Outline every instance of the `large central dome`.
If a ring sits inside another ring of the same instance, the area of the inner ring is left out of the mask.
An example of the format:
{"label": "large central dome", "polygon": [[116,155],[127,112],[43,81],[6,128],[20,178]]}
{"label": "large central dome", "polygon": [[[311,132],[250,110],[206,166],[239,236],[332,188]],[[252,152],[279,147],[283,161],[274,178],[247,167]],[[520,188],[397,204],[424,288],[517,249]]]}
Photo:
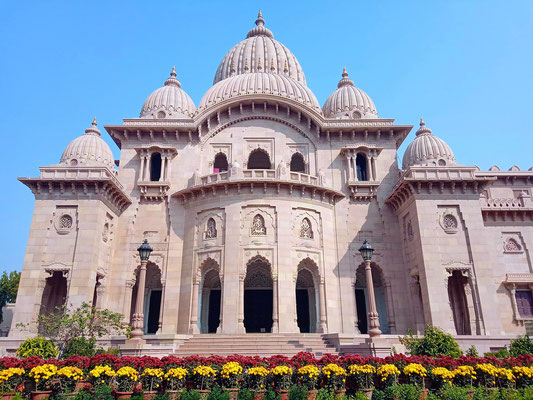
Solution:
{"label": "large central dome", "polygon": [[249,31],[246,39],[240,42],[229,51],[223,59],[218,68],[214,80],[214,84],[232,76],[242,74],[253,72],[264,72],[277,73],[286,76],[306,85],[305,77],[302,69],[296,57],[282,44],[274,39],[271,31],[264,26],[264,20],[260,11],[256,23],[256,27]]}

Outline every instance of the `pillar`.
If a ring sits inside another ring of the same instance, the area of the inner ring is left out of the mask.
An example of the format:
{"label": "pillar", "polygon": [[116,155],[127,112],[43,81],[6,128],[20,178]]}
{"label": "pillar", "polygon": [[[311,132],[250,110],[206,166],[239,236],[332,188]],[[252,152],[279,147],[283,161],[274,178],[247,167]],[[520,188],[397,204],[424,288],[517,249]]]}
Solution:
{"label": "pillar", "polygon": [[394,302],[392,296],[391,284],[390,279],[386,278],[388,279],[384,279],[385,290],[387,310],[387,317],[390,331],[391,335],[396,333],[396,327],[394,311]]}
{"label": "pillar", "polygon": [[139,176],[139,180],[142,181],[144,180],[144,175],[145,161],[145,157],[143,153],[144,152],[141,152],[140,157],[141,162]]}
{"label": "pillar", "polygon": [[368,332],[371,337],[376,337],[381,335],[379,320],[379,316],[377,310],[374,291],[373,281],[371,267],[371,263],[369,260],[365,260],[365,266],[366,280],[367,290],[369,305],[369,310],[368,314],[369,320],[369,328]]}
{"label": "pillar", "polygon": [[326,309],[325,292],[325,283],[323,277],[321,277],[319,283],[319,332],[322,333],[327,333]]}
{"label": "pillar", "polygon": [[199,333],[198,322],[198,306],[199,284],[200,279],[197,275],[193,277],[192,302],[191,309],[190,326],[189,333],[192,334]]}
{"label": "pillar", "polygon": [[273,285],[273,308],[272,315],[273,322],[272,329],[272,333],[275,333],[279,331],[279,327],[278,320],[279,322],[278,307],[278,277],[279,276],[275,275],[272,277]]}
{"label": "pillar", "polygon": [[239,299],[238,320],[238,332],[241,333],[245,333],[244,320],[244,283],[245,275],[240,273],[239,278]]}
{"label": "pillar", "polygon": [[141,260],[141,266],[139,272],[137,284],[137,289],[135,307],[133,316],[132,320],[132,325],[131,340],[136,341],[141,341],[144,333],[144,317],[143,313],[144,303],[144,298],[146,275],[147,266],[148,260]]}
{"label": "pillar", "polygon": [[160,176],[159,180],[160,182],[165,181],[165,177],[166,163],[167,158],[162,156],[161,165],[161,169]]}

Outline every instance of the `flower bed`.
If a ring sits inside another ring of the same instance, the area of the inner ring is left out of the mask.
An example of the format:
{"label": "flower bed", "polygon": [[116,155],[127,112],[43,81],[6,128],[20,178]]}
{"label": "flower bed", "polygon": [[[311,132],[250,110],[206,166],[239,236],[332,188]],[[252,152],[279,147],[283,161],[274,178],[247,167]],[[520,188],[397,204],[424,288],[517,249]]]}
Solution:
{"label": "flower bed", "polygon": [[308,353],[300,353],[290,359],[281,355],[266,358],[237,356],[187,357],[182,358],[171,356],[161,358],[147,357],[120,357],[102,354],[91,358],[74,356],[64,360],[31,357],[24,359],[8,357],[0,358],[0,389],[3,394],[20,392],[23,398],[52,395],[70,395],[75,400],[76,393],[112,390],[124,399],[135,393],[145,392],[145,399],[164,393],[172,394],[177,399],[180,391],[191,390],[210,391],[214,389],[231,390],[245,389],[252,393],[260,393],[271,390],[284,394],[295,384],[316,396],[316,389],[335,391],[339,397],[345,390],[349,394],[363,393],[369,399],[373,390],[385,391],[395,387],[410,387],[423,398],[428,392],[441,393],[454,387],[473,392],[477,387],[493,391],[504,390],[533,391],[533,356],[529,355],[504,359],[464,356],[454,359],[450,357],[428,357],[399,355],[383,358],[348,355],[344,356],[326,355],[319,359]]}

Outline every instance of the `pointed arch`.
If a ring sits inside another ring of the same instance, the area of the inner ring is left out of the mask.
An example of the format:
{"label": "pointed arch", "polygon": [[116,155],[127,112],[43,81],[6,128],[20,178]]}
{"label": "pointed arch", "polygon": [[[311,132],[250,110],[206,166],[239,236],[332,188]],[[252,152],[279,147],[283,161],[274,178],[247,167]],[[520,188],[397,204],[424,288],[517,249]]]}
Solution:
{"label": "pointed arch", "polygon": [[290,171],[293,172],[306,173],[306,165],[304,157],[300,152],[296,152],[292,155],[290,165]]}
{"label": "pointed arch", "polygon": [[215,173],[228,171],[228,162],[227,155],[222,152],[220,152],[215,155],[213,166],[213,172]]}
{"label": "pointed arch", "polygon": [[258,148],[250,152],[248,159],[247,165],[247,169],[272,169],[272,165],[269,154],[265,150]]}

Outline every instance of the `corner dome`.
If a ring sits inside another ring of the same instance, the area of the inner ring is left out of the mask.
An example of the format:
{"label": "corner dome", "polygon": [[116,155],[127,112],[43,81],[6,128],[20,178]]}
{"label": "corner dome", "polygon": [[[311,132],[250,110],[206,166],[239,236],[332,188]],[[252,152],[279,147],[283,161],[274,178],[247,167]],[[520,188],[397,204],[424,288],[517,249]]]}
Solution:
{"label": "corner dome", "polygon": [[249,31],[246,39],[234,46],[225,56],[221,62],[216,72],[213,85],[227,78],[237,75],[246,73],[267,71],[286,76],[306,86],[305,75],[298,61],[291,51],[282,44],[274,39],[271,31],[264,26],[264,20],[260,11],[255,23],[256,27]]}
{"label": "corner dome", "polygon": [[370,97],[362,90],[354,86],[354,82],[349,78],[345,67],[341,79],[338,84],[338,89],[333,92],[326,101],[323,107],[323,113],[327,118],[348,119],[371,118],[378,118],[376,107]]}
{"label": "corner dome", "polygon": [[145,102],[140,113],[140,118],[168,119],[185,118],[191,118],[196,109],[194,103],[187,93],[181,88],[181,84],[176,77],[175,67],[173,67],[170,77],[165,81],[164,86],[152,92]]}
{"label": "corner dome", "polygon": [[101,137],[101,133],[97,128],[96,117],[93,121],[92,126],[85,130],[85,134],[73,140],[65,149],[60,160],[60,164],[64,164],[68,166],[108,167],[109,169],[114,170],[114,157],[112,152],[108,145]]}
{"label": "corner dome", "polygon": [[422,118],[421,117],[420,127],[416,133],[416,138],[409,145],[404,153],[402,165],[404,170],[412,166],[447,166],[456,165],[455,158],[451,149],[443,140],[433,135],[431,129],[427,128]]}
{"label": "corner dome", "polygon": [[267,95],[280,96],[297,102],[319,113],[321,112],[320,106],[316,98],[310,89],[302,83],[282,75],[263,72],[255,72],[235,76],[221,81],[210,88],[203,97],[199,105],[198,110],[200,112],[227,99],[245,96],[254,96]]}

